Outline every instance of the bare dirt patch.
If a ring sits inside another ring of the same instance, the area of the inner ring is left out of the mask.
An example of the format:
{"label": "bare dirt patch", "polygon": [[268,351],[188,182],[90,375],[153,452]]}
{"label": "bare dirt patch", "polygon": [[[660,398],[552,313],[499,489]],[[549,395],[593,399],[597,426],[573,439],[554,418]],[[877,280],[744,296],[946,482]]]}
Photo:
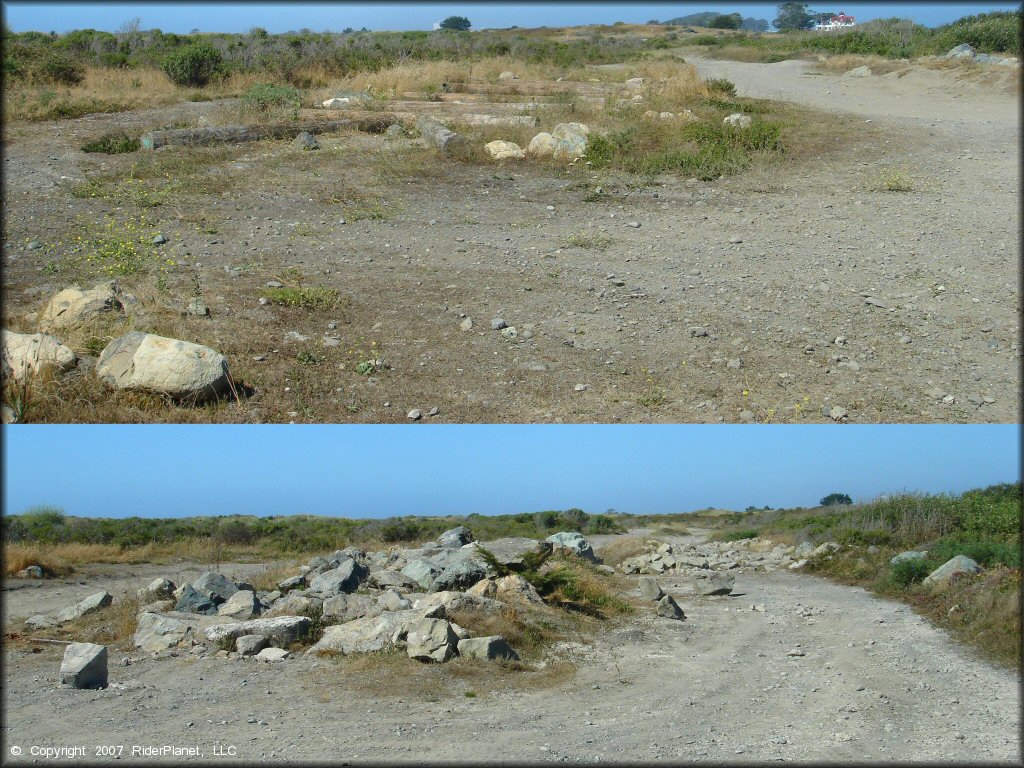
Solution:
{"label": "bare dirt patch", "polygon": [[[86,370],[21,395],[27,421],[400,422],[414,408],[445,422],[733,422],[737,421],[1006,422],[1016,420],[1019,388],[1016,100],[996,89],[964,90],[941,71],[852,78],[806,72],[807,62],[765,64],[696,61],[703,77],[729,77],[741,96],[788,100],[827,111],[787,107],[782,137],[800,135],[792,153],[733,176],[701,182],[666,174],[651,178],[534,163],[467,164],[445,159],[414,141],[354,133],[322,136],[320,152],[301,152],[283,140],[195,150],[164,148],[150,155],[84,155],[78,144],[109,129],[139,130],[192,121],[226,106],[216,102],[9,127],[6,148],[5,313],[16,328],[61,287],[94,274],[70,257],[70,244],[90,228],[109,225],[117,236],[161,232],[170,241],[148,255],[154,262],[145,280],[124,277],[144,329],[212,346],[227,355],[234,377],[255,390],[252,397],[191,410],[151,397],[105,393]],[[336,305],[312,307],[258,302],[269,281],[338,294]],[[209,306],[211,318],[184,315],[186,304],[197,295]],[[490,329],[492,317],[517,327],[514,340]],[[486,125],[476,135],[489,141],[503,131]],[[102,334],[85,351],[102,349]]]}

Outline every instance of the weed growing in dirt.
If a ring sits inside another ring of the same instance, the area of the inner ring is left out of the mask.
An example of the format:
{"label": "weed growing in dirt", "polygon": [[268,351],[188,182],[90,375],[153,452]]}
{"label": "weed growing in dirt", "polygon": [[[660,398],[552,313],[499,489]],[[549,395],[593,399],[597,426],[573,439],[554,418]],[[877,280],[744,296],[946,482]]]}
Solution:
{"label": "weed growing in dirt", "polygon": [[153,231],[151,222],[142,217],[119,220],[109,216],[101,228],[92,227],[92,233],[85,227],[86,234],[76,236],[72,245],[72,253],[67,262],[84,268],[89,272],[114,277],[134,275],[146,271],[154,266],[161,270],[176,266],[173,258],[159,261],[157,249],[152,243]]}
{"label": "weed growing in dirt", "polygon": [[614,242],[613,238],[603,232],[591,233],[584,232],[572,235],[566,239],[564,247],[574,247],[584,249],[589,249],[604,250]]}
{"label": "weed growing in dirt", "polygon": [[646,388],[636,398],[636,402],[642,406],[647,407],[656,407],[664,404],[669,399],[664,389],[657,383],[653,377],[648,377],[646,381]]}
{"label": "weed growing in dirt", "polygon": [[309,287],[297,286],[275,288],[266,288],[261,291],[261,296],[267,299],[272,303],[280,305],[308,309],[327,309],[335,306],[340,298],[337,289],[321,286]]}
{"label": "weed growing in dirt", "polygon": [[878,176],[874,189],[876,191],[899,192],[909,192],[914,191],[914,184],[911,178],[905,172],[894,169],[890,169],[883,172]]}
{"label": "weed growing in dirt", "polygon": [[748,128],[736,128],[711,120],[681,126],[662,123],[637,123],[604,136],[591,136],[586,156],[595,169],[613,168],[650,176],[667,171],[674,171],[706,180],[736,173],[750,166],[755,156],[781,152],[780,125],[755,117]]}

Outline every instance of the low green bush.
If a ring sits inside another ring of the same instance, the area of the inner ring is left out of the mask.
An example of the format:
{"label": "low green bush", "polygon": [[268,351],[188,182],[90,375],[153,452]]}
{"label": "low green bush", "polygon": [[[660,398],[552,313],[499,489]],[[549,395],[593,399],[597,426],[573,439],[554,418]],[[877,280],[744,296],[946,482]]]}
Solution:
{"label": "low green bush", "polygon": [[928,562],[933,569],[958,555],[965,555],[987,569],[1001,565],[1020,569],[1022,556],[1019,540],[1016,544],[1002,540],[990,538],[972,538],[960,535],[942,538],[928,547]]}
{"label": "low green bush", "polygon": [[185,87],[204,87],[216,76],[223,73],[223,58],[220,52],[207,42],[196,42],[182,47],[166,55],[160,63],[161,68],[174,85]]}
{"label": "low green bush", "polygon": [[902,587],[907,587],[915,583],[922,581],[933,569],[927,560],[921,558],[902,559],[891,566],[890,574],[894,583]]}
{"label": "low green bush", "polygon": [[136,151],[141,147],[139,137],[129,135],[123,131],[112,131],[85,143],[81,146],[82,152],[93,153],[116,154]]}
{"label": "low green bush", "polygon": [[720,92],[732,97],[736,97],[736,87],[734,83],[725,78],[717,78],[715,79],[710,79],[705,81],[706,85],[710,90]]}
{"label": "low green bush", "polygon": [[56,52],[50,52],[38,63],[37,78],[44,82],[65,85],[76,85],[82,82],[85,76],[85,70],[83,65],[69,56]]}
{"label": "low green bush", "polygon": [[274,108],[289,109],[297,110],[301,105],[301,92],[291,85],[278,85],[267,83],[262,83],[253,86],[242,96],[241,100],[244,107],[250,110],[260,112],[267,112]]}

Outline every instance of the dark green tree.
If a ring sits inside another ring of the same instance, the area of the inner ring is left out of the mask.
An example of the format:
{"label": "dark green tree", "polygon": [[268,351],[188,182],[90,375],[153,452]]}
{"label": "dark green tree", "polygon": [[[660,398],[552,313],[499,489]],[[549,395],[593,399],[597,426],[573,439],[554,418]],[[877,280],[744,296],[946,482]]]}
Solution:
{"label": "dark green tree", "polygon": [[708,22],[708,27],[715,29],[740,29],[743,19],[740,13],[733,13],[731,14],[721,14],[714,17]]}
{"label": "dark green tree", "polygon": [[774,22],[775,27],[781,31],[788,31],[805,29],[810,26],[813,16],[808,12],[807,3],[788,2],[778,4],[778,15]]}
{"label": "dark green tree", "polygon": [[451,16],[441,21],[440,26],[441,30],[463,31],[468,31],[472,25],[468,18],[461,16]]}
{"label": "dark green tree", "polygon": [[853,501],[849,495],[844,493],[832,493],[820,499],[819,506],[852,505]]}

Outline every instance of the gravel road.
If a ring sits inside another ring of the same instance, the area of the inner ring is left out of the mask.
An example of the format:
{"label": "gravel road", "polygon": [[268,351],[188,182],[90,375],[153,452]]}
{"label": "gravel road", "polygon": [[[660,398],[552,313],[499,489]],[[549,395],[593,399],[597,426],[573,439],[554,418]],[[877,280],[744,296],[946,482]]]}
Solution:
{"label": "gravel road", "polygon": [[575,762],[708,760],[733,762],[783,760],[850,762],[891,760],[944,762],[1019,760],[1019,681],[1015,673],[978,659],[904,606],[811,576],[784,571],[767,572],[738,572],[733,596],[696,598],[682,579],[660,581],[688,615],[683,623],[660,618],[647,606],[583,644],[567,644],[559,652],[578,665],[574,676],[553,686],[531,690],[501,689],[472,697],[413,687],[366,694],[338,684],[330,659],[293,658],[276,665],[247,660],[142,659],[121,667],[122,652],[112,653],[111,687],[101,692],[57,689],[58,651],[48,647],[38,654],[6,648],[3,683],[6,697],[5,745],[86,746],[86,759],[95,760],[95,745],[160,745],[197,746],[207,760],[234,747],[234,759],[244,761],[455,761]]}

